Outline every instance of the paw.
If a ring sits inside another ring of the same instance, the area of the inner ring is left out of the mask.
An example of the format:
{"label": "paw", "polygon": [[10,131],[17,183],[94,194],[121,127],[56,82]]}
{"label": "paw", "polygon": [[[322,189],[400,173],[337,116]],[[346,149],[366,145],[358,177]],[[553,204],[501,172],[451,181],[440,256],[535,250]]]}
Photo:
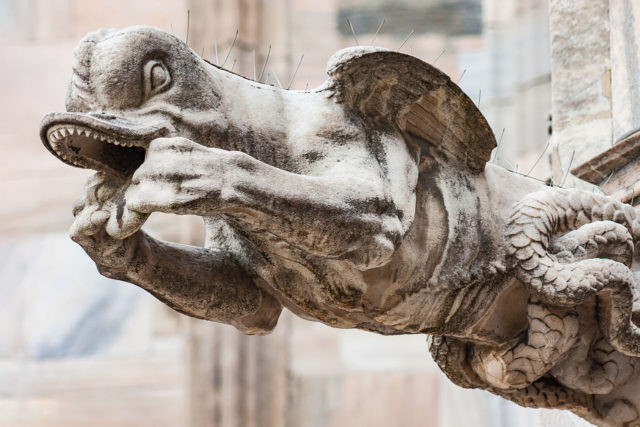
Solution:
{"label": "paw", "polygon": [[160,212],[178,214],[211,215],[221,206],[220,196],[224,185],[231,154],[227,151],[206,147],[184,138],[176,138],[160,138],[151,142],[144,162],[136,171],[122,196],[111,208],[112,213],[107,225],[107,233],[118,238],[124,238],[138,230],[151,212]]}
{"label": "paw", "polygon": [[122,191],[123,183],[101,173],[97,173],[88,180],[83,195],[74,203],[73,212],[75,219],[70,230],[70,236],[72,240],[79,244],[96,263],[99,271],[110,278],[121,274],[130,266],[133,250],[137,244],[138,236],[122,239],[115,237],[107,231],[107,226],[112,216],[115,207]]}

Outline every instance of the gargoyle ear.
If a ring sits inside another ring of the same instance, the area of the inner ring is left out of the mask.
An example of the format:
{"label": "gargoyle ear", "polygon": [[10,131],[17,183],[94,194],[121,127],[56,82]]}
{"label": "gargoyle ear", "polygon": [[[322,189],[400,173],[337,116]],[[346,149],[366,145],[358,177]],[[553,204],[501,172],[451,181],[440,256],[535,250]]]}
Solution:
{"label": "gargoyle ear", "polygon": [[144,83],[145,97],[148,98],[164,91],[170,87],[171,81],[171,76],[168,69],[162,62],[155,60],[149,60],[144,66],[143,72],[144,74]]}

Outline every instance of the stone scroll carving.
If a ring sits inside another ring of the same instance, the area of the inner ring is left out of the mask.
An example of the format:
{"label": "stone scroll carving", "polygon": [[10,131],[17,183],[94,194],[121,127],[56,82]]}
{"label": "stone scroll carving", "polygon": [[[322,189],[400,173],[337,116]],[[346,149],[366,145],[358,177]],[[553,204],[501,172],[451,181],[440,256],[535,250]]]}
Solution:
{"label": "stone scroll carving", "polygon": [[[640,240],[640,221],[635,209],[612,198],[586,191],[553,188],[487,163],[496,144],[489,125],[471,100],[441,71],[411,56],[378,48],[360,47],[338,51],[328,63],[329,80],[316,90],[290,91],[251,81],[206,62],[174,36],[149,27],[133,27],[120,31],[104,30],[86,35],[77,48],[64,112],[45,116],[40,135],[49,151],[67,164],[96,170],[75,207],[71,237],[85,249],[103,275],[137,284],[183,314],[233,325],[244,333],[263,334],[273,330],[283,307],[300,316],[339,328],[358,328],[382,334],[429,334],[433,358],[452,381],[461,386],[485,389],[524,406],[568,409],[601,426],[640,424],[638,290],[632,269]],[[204,249],[155,240],[140,228],[152,212],[203,216],[207,231]]]}

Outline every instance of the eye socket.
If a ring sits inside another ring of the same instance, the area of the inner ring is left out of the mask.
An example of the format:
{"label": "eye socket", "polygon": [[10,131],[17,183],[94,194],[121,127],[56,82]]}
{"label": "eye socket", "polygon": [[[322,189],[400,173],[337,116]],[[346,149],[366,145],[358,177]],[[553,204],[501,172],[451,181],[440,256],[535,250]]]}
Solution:
{"label": "eye socket", "polygon": [[151,60],[145,64],[144,69],[145,90],[147,98],[168,89],[171,81],[171,77],[167,68],[161,61]]}

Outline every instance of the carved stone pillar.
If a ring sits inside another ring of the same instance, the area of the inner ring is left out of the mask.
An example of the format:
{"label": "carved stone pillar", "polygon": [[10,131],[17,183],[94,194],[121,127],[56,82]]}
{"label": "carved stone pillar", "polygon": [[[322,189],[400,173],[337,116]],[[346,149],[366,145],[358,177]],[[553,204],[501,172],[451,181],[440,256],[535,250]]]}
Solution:
{"label": "carved stone pillar", "polygon": [[640,15],[640,5],[631,0],[612,1],[609,9],[610,31],[610,46],[611,86],[610,94],[611,100],[611,138],[612,146],[601,150],[588,160],[573,169],[573,175],[599,186],[601,190],[625,202],[637,205],[640,192],[640,176],[638,165],[640,158],[640,136],[638,132],[640,125],[640,63],[638,45],[640,38],[640,27],[636,22]]}
{"label": "carved stone pillar", "polygon": [[640,52],[638,43],[640,42],[640,3],[630,0],[610,0],[610,30],[611,77],[612,111],[613,143],[616,144],[637,132],[640,127]]}
{"label": "carved stone pillar", "polygon": [[612,121],[611,116],[611,67],[609,41],[609,0],[578,0],[570,2],[555,0],[550,0],[550,6],[553,142],[555,147],[553,151],[553,172],[555,183],[560,183],[571,163],[575,167],[602,152],[611,146]]}

